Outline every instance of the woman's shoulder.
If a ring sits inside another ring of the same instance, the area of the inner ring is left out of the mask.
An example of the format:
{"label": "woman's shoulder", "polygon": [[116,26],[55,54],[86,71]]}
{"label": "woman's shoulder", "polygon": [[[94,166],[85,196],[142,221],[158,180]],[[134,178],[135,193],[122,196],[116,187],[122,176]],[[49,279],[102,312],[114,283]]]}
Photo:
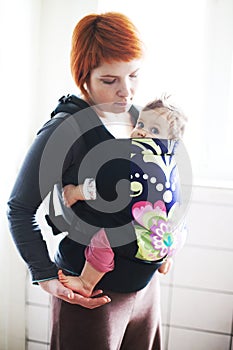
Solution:
{"label": "woman's shoulder", "polygon": [[[44,133],[50,133],[54,131],[58,126],[62,124],[63,126],[68,125],[66,126],[70,126],[71,123],[65,123],[63,122],[69,119],[69,117],[70,117],[76,113],[81,111],[89,107],[89,106],[85,101],[78,97],[77,96],[69,94],[60,98],[59,97],[58,103],[56,107],[52,112],[51,114],[51,118],[44,123],[42,127],[38,130],[37,135]],[[71,117],[70,120],[72,119]]]}
{"label": "woman's shoulder", "polygon": [[62,112],[66,113],[73,114],[77,112],[87,108],[90,107],[89,104],[82,99],[73,94],[69,94],[65,96],[63,96],[58,100],[58,104],[51,114],[51,118],[55,117],[57,114]]}

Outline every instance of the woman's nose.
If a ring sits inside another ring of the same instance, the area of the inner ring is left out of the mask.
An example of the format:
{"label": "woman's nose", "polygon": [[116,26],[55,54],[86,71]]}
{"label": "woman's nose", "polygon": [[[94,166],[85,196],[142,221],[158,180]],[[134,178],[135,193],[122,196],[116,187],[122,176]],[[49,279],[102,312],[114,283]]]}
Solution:
{"label": "woman's nose", "polygon": [[130,96],[131,92],[131,86],[130,82],[126,81],[125,81],[121,83],[119,87],[118,94],[118,96],[122,97],[126,97]]}

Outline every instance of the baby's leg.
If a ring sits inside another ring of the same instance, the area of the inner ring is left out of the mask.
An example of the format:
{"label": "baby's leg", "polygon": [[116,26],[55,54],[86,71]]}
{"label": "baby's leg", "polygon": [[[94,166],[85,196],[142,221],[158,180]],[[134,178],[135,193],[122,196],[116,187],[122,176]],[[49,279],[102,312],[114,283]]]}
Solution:
{"label": "baby's leg", "polygon": [[95,270],[106,273],[107,272],[112,271],[114,268],[114,253],[111,247],[107,237],[104,229],[102,228],[93,236],[89,245],[85,250],[85,255],[87,262],[89,262]]}

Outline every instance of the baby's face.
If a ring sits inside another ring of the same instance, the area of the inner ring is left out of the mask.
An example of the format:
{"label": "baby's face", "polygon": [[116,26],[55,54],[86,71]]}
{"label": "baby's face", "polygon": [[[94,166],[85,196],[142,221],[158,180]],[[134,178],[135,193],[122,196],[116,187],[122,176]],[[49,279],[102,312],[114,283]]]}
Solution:
{"label": "baby's face", "polygon": [[168,139],[169,137],[169,124],[167,120],[167,118],[168,112],[163,109],[155,109],[157,110],[142,111],[139,117],[136,125],[131,134],[131,138],[155,138]]}

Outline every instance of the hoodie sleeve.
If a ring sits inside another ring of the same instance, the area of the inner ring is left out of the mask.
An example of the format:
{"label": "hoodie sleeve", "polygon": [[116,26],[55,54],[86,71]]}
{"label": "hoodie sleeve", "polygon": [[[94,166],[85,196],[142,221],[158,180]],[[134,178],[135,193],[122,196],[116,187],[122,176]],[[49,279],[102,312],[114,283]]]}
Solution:
{"label": "hoodie sleeve", "polygon": [[55,118],[48,121],[37,134],[35,139],[26,156],[18,175],[9,199],[7,212],[10,231],[17,248],[20,254],[26,263],[31,273],[33,282],[37,282],[43,280],[57,278],[57,268],[53,261],[51,261],[47,248],[46,243],[43,239],[40,228],[36,220],[36,212],[42,201],[53,188],[54,184],[61,182],[63,172],[71,166],[72,162],[72,142],[77,136],[74,121],[68,118]]}

